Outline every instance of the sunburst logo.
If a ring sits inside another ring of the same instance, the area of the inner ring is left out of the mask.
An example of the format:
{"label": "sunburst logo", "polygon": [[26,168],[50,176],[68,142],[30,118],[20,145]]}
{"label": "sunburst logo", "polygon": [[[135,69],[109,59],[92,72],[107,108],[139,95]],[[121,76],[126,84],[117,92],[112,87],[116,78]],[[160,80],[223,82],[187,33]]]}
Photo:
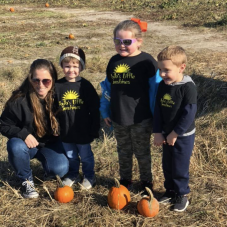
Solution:
{"label": "sunburst logo", "polygon": [[70,91],[72,90],[68,91],[64,94],[62,99],[65,101],[68,100],[74,100],[78,98],[80,96],[74,91]]}
{"label": "sunburst logo", "polygon": [[171,100],[171,96],[169,94],[165,94],[163,97],[164,100]]}
{"label": "sunburst logo", "polygon": [[115,73],[126,73],[130,71],[130,67],[128,65],[124,64],[121,64],[115,68]]}

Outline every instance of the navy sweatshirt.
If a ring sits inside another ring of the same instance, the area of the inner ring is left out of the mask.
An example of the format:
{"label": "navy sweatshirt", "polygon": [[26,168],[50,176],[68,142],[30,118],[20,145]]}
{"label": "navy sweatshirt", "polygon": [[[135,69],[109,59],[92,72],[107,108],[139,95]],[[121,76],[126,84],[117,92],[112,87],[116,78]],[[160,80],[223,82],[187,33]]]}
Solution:
{"label": "navy sweatshirt", "polygon": [[154,118],[153,133],[162,133],[169,134],[174,130],[178,135],[183,136],[192,135],[195,131],[195,116],[197,109],[197,91],[195,85],[190,76],[184,76],[182,81],[169,85],[165,85],[164,81],[160,82],[156,98],[155,110],[154,114]]}

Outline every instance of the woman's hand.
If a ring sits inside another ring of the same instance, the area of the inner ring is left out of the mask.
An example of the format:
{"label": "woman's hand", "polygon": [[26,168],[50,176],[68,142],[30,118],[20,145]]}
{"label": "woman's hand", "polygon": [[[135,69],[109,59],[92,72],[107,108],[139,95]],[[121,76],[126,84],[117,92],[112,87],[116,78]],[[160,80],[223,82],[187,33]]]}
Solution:
{"label": "woman's hand", "polygon": [[111,127],[112,122],[110,118],[108,117],[109,118],[105,118],[104,120],[107,126],[110,127]]}
{"label": "woman's hand", "polygon": [[29,134],[26,138],[24,142],[25,142],[28,148],[34,148],[38,146],[39,144],[35,137],[31,134]]}
{"label": "woman's hand", "polygon": [[166,142],[164,136],[163,137],[162,133],[155,133],[154,138],[154,145],[157,146],[162,146],[163,142],[165,145]]}

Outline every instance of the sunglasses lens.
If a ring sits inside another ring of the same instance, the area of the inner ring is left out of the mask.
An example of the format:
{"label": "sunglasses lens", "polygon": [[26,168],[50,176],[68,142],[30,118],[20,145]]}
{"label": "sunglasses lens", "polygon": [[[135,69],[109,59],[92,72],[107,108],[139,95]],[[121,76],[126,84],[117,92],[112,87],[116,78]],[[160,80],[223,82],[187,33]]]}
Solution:
{"label": "sunglasses lens", "polygon": [[43,79],[42,82],[44,85],[45,86],[49,86],[51,82],[51,80],[49,79]]}
{"label": "sunglasses lens", "polygon": [[124,38],[123,43],[125,46],[130,46],[132,44],[132,40],[130,39],[125,39]]}
{"label": "sunglasses lens", "polygon": [[38,79],[32,79],[32,82],[37,85],[39,84],[40,80]]}
{"label": "sunglasses lens", "polygon": [[117,39],[114,39],[115,46],[116,45],[120,45],[121,44],[121,40]]}
{"label": "sunglasses lens", "polygon": [[40,83],[41,82],[42,82],[44,86],[49,86],[51,82],[51,80],[49,79],[45,79],[41,80],[37,79],[32,79],[32,81],[35,85],[39,85]]}

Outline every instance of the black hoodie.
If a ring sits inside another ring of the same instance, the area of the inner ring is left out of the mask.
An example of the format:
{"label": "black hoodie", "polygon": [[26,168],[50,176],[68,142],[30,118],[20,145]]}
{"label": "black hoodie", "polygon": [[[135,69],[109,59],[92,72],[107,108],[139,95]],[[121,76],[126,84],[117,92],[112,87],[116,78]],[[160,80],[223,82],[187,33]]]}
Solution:
{"label": "black hoodie", "polygon": [[54,142],[57,138],[58,137],[52,135],[51,130],[49,117],[47,115],[46,117],[47,123],[49,130],[46,135],[41,138],[37,136],[36,132],[36,128],[34,122],[33,114],[31,105],[29,97],[20,97],[15,100],[7,104],[6,108],[4,109],[0,118],[0,131],[3,136],[5,136],[10,139],[14,137],[22,139],[24,141],[29,134],[31,134],[36,138],[39,143],[39,146],[44,146],[45,143],[50,142]]}
{"label": "black hoodie", "polygon": [[87,80],[78,76],[76,79],[76,82],[69,82],[64,78],[58,80],[55,86],[56,92],[56,99],[55,97],[56,104],[61,110],[57,115],[60,125],[60,136],[62,141],[66,143],[87,144],[93,141],[93,139],[99,137],[100,120],[99,103],[99,97],[96,91],[91,83]]}

